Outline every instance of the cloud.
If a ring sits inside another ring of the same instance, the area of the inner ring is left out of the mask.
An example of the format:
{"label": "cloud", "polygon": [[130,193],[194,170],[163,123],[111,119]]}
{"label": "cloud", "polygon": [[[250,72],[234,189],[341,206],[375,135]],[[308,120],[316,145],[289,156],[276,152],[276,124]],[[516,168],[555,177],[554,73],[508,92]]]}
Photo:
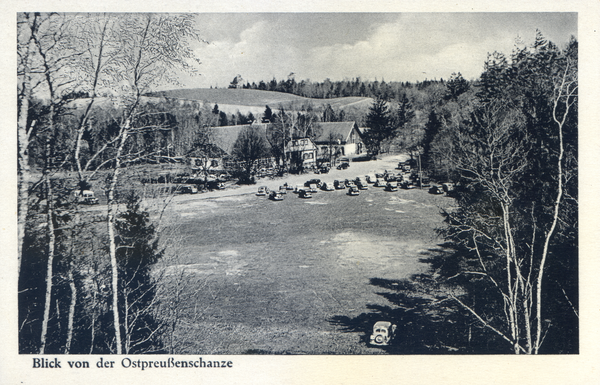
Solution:
{"label": "cloud", "polygon": [[340,31],[349,29],[348,21],[356,22],[356,15],[304,15],[296,17],[292,15],[254,15],[252,21],[236,27],[240,33],[223,34],[208,45],[201,46],[196,51],[203,64],[199,71],[204,75],[197,78],[192,86],[212,86],[226,87],[237,74],[241,74],[245,81],[254,82],[285,79],[290,72],[294,72],[297,79],[310,79],[314,81],[335,80],[357,77],[390,81],[412,81],[437,78],[447,78],[454,72],[461,72],[465,78],[476,78],[481,74],[488,52],[498,51],[510,54],[516,37],[520,35],[528,41],[532,40],[537,26],[559,21],[554,14],[545,18],[538,15],[521,14],[517,17],[511,14],[421,14],[415,13],[383,18],[381,22],[374,15],[370,15],[368,20],[370,24],[349,32],[346,41]]}
{"label": "cloud", "polygon": [[241,74],[244,79],[257,82],[261,80],[267,81],[274,77],[281,79],[285,78],[301,61],[301,52],[277,35],[271,24],[262,21],[256,23],[241,33],[238,41],[226,40],[214,41],[209,45],[203,46],[196,49],[196,53],[203,63],[201,71],[210,85],[218,85],[225,88],[237,74]]}

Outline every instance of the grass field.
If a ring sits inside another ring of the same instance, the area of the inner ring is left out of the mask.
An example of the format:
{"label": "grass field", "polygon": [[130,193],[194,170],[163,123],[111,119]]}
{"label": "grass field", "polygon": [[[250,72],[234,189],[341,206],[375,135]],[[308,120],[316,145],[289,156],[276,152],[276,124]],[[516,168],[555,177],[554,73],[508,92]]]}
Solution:
{"label": "grass field", "polygon": [[[185,269],[199,286],[189,289],[196,293],[177,334],[179,353],[224,354],[382,354],[384,350],[367,346],[364,333],[346,332],[332,321],[337,317],[355,317],[375,306],[389,306],[381,287],[371,285],[372,279],[401,279],[424,271],[428,266],[418,260],[439,242],[434,229],[441,225],[440,207],[448,207],[453,201],[447,197],[430,195],[424,190],[404,190],[388,192],[373,187],[356,197],[347,196],[344,191],[318,192],[311,200],[304,200],[289,192],[284,201],[275,202],[253,195],[255,187],[219,193],[177,197],[170,208],[169,219],[177,236],[178,262],[170,267],[171,273]],[[386,167],[386,164],[368,162],[343,171],[346,178],[362,175],[375,166]]]}
{"label": "grass field", "polygon": [[372,103],[372,98],[366,97],[348,97],[325,99],[307,98],[287,93],[268,91],[245,89],[215,89],[197,88],[195,89],[184,89],[165,91],[161,93],[170,97],[191,100],[204,101],[210,103],[215,103],[219,105],[219,109],[227,113],[234,113],[238,110],[243,113],[250,111],[255,115],[264,111],[266,105],[268,105],[275,111],[281,104],[288,110],[290,105],[300,107],[303,105],[313,104],[313,107],[324,106],[329,103],[334,109],[363,108],[367,110]]}

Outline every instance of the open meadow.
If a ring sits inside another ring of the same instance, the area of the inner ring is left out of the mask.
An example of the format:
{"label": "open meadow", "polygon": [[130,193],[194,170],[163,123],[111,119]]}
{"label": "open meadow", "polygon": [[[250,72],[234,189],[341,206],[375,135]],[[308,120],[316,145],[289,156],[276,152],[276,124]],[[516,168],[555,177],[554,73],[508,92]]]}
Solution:
{"label": "open meadow", "polygon": [[[335,317],[354,317],[368,311],[368,306],[390,305],[381,289],[371,284],[372,279],[399,280],[427,271],[428,265],[419,260],[440,242],[434,230],[441,225],[440,208],[448,208],[454,201],[446,196],[428,194],[426,190],[403,190],[388,192],[372,186],[358,196],[347,196],[345,190],[328,192],[320,191],[305,201],[289,191],[283,201],[277,202],[255,195],[256,186],[204,194],[177,196],[167,209],[172,238],[163,240],[178,257],[167,269],[167,274],[177,276],[183,269],[191,286],[186,288],[190,299],[176,335],[177,348],[180,353],[223,354],[379,354],[384,351],[365,344],[365,333],[347,333],[334,322]],[[336,170],[330,174],[293,176],[294,179],[318,177],[327,181],[343,176],[348,179],[363,175],[374,167],[388,168],[397,158],[385,161],[353,163],[347,171]],[[271,188],[284,180],[273,180]]]}

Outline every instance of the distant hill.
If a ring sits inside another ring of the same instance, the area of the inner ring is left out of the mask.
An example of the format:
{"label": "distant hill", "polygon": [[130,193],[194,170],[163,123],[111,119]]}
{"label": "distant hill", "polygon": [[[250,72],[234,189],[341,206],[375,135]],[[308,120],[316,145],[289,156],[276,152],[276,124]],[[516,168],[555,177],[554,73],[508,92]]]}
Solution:
{"label": "distant hill", "polygon": [[220,110],[229,113],[234,113],[238,110],[243,113],[250,112],[257,113],[261,113],[268,104],[274,112],[281,105],[288,110],[291,103],[294,108],[299,108],[304,104],[306,105],[311,104],[315,108],[329,104],[335,109],[358,108],[356,109],[367,108],[371,105],[373,100],[368,97],[348,97],[325,99],[308,98],[286,93],[247,89],[218,89],[196,88],[194,89],[182,89],[163,91],[150,94],[149,96],[164,96],[169,98],[173,98],[189,100],[194,100],[211,104],[217,103]]}

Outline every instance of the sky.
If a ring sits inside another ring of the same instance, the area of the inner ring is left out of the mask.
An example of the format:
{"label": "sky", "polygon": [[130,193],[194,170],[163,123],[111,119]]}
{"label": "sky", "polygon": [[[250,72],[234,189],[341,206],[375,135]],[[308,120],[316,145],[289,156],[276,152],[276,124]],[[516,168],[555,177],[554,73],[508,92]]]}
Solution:
{"label": "sky", "polygon": [[196,16],[197,26],[201,36],[208,43],[198,43],[194,50],[202,63],[198,69],[201,75],[182,79],[186,88],[205,87],[227,87],[236,75],[241,75],[245,82],[254,82],[287,79],[293,72],[296,81],[305,80],[320,82],[328,78],[333,81],[359,77],[364,80],[407,81],[448,78],[455,72],[460,72],[467,79],[477,78],[481,73],[488,53],[496,51],[510,54],[518,38],[528,44],[532,42],[537,28],[550,40],[563,47],[572,35],[577,37],[577,13],[203,13]]}

